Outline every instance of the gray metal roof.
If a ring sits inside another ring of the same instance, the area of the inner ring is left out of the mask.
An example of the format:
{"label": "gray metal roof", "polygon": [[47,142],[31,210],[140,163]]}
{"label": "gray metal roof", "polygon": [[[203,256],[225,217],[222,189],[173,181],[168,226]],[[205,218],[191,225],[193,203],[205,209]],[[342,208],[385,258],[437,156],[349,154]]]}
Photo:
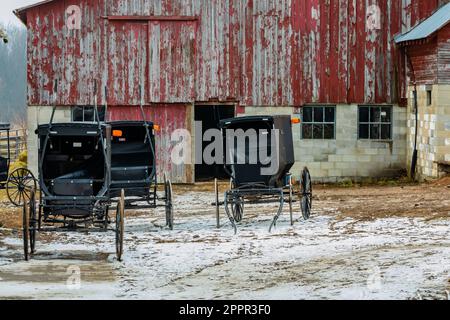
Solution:
{"label": "gray metal roof", "polygon": [[450,3],[447,3],[440,8],[435,12],[428,18],[423,21],[409,31],[403,34],[399,35],[394,38],[394,41],[398,44],[403,42],[419,40],[427,38],[442,28],[450,22]]}

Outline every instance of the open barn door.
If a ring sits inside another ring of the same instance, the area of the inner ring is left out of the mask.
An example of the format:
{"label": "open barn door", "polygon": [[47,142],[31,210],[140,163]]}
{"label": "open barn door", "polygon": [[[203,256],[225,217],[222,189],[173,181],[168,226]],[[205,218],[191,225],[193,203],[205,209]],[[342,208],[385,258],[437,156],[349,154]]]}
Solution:
{"label": "open barn door", "polygon": [[[196,136],[200,135],[203,137],[206,131],[213,129],[219,129],[219,125],[220,121],[225,119],[234,118],[235,114],[235,104],[195,104],[195,121],[201,123],[201,132],[195,132]],[[212,165],[205,163],[204,158],[200,159],[196,159],[195,172],[195,182],[206,181],[210,181],[215,178],[222,179],[228,178],[228,175],[225,173],[223,164],[212,164]],[[200,153],[203,155],[205,148],[212,142],[206,141],[202,141],[205,139],[196,139],[195,149],[203,151]],[[200,128],[196,126],[196,131]]]}

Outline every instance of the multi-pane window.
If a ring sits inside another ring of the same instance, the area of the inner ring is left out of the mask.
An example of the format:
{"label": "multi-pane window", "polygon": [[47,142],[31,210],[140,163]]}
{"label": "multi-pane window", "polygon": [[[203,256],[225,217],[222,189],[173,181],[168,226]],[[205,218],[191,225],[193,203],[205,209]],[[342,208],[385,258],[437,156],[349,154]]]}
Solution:
{"label": "multi-pane window", "polygon": [[359,108],[358,123],[359,127],[358,134],[358,139],[383,140],[392,140],[392,107],[388,106],[360,106]]}
{"label": "multi-pane window", "polygon": [[336,111],[336,106],[307,106],[302,108],[302,139],[335,139]]}
{"label": "multi-pane window", "polygon": [[[96,119],[95,118],[95,112],[94,107],[90,106],[75,106],[77,107],[72,107],[72,121],[75,122],[94,122],[98,120]],[[105,119],[105,111],[104,107],[97,107],[97,108],[100,120],[100,121],[104,121]]]}

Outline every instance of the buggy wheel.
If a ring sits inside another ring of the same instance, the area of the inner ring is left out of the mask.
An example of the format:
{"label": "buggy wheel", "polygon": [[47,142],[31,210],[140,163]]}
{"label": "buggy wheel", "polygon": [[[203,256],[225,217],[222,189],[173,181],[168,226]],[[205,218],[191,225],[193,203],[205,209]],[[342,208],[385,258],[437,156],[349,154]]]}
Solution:
{"label": "buggy wheel", "polygon": [[309,171],[308,168],[304,168],[303,173],[302,171],[301,190],[301,204],[302,214],[304,219],[307,220],[310,218],[312,205],[312,185],[311,176]]}
{"label": "buggy wheel", "polygon": [[23,206],[23,224],[22,228],[23,234],[22,232],[23,237],[23,241],[24,257],[25,261],[29,261],[29,230],[29,208],[28,203],[24,203]]}
{"label": "buggy wheel", "polygon": [[125,207],[125,191],[123,190],[121,191],[121,195],[118,205],[117,203],[116,216],[116,254],[118,261],[122,261],[123,247],[124,229]]}
{"label": "buggy wheel", "polygon": [[36,237],[37,221],[36,198],[35,200],[35,190],[32,190],[31,194],[31,198],[29,204],[29,230],[30,248],[31,254],[34,254],[35,252]]}
{"label": "buggy wheel", "polygon": [[170,180],[166,180],[165,183],[165,204],[166,222],[166,226],[171,230],[173,230],[174,226],[173,202],[173,192],[172,185]]}
{"label": "buggy wheel", "polygon": [[37,186],[35,178],[33,174],[28,169],[24,168],[20,168],[15,170],[9,175],[6,186],[7,194],[9,199],[11,203],[18,207],[21,206],[29,200],[30,200],[32,190],[36,190]]}

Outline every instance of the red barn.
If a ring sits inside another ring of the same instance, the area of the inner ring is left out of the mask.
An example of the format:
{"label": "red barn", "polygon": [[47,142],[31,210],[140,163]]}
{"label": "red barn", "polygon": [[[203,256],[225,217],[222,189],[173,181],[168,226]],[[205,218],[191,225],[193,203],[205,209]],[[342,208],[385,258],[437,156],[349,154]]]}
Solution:
{"label": "red barn", "polygon": [[[195,132],[194,120],[202,120],[205,128],[213,126],[219,118],[243,114],[268,113],[285,113],[303,116],[303,124],[296,129],[297,170],[304,164],[310,165],[313,175],[323,180],[393,174],[406,166],[406,111],[402,106],[407,96],[405,60],[393,43],[394,36],[408,30],[437,9],[442,1],[396,0],[102,0],[48,0],[15,11],[28,29],[28,96],[30,129],[48,120],[48,106],[57,105],[61,110],[58,116],[61,121],[91,121],[95,96],[99,105],[108,105],[109,119],[130,119],[139,117],[140,87],[147,115],[162,127],[158,145],[159,169],[171,172],[175,181],[190,182],[207,177],[212,168],[202,165],[173,166],[170,161],[170,134],[174,129],[185,128],[198,136],[203,132]],[[30,161],[35,159],[35,144],[30,140]]]}
{"label": "red barn", "polygon": [[410,129],[408,137],[408,163],[412,158],[413,152],[417,147],[418,155],[416,171],[418,177],[422,179],[427,178],[438,178],[450,172],[450,3],[448,3],[408,32],[399,36],[394,39],[409,61],[409,74],[412,81],[410,91],[417,90],[417,108],[414,100],[409,104],[408,125]]}

